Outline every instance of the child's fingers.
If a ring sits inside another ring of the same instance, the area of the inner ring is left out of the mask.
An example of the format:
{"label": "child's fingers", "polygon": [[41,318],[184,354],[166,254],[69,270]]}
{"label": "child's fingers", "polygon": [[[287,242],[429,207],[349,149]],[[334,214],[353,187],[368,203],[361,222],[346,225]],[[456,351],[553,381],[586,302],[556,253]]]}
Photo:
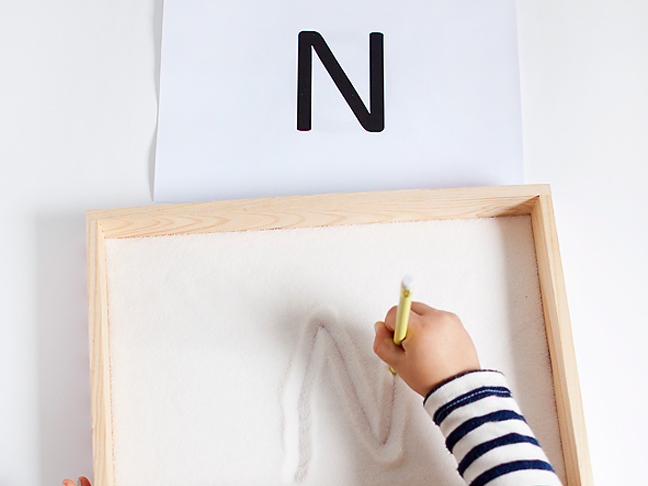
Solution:
{"label": "child's fingers", "polygon": [[411,305],[411,311],[419,315],[425,315],[438,310],[420,302],[415,302],[413,301]]}
{"label": "child's fingers", "polygon": [[375,326],[376,332],[374,343],[374,351],[378,357],[391,366],[397,366],[401,359],[404,352],[402,348],[393,344],[393,332],[389,330],[384,322],[377,322]]}
{"label": "child's fingers", "polygon": [[387,313],[384,322],[385,326],[393,333],[395,329],[395,324],[398,306],[393,306]]}
{"label": "child's fingers", "polygon": [[[423,316],[430,313],[439,312],[438,310],[420,302],[413,301],[411,304],[410,318],[413,314],[419,316]],[[387,313],[384,321],[388,329],[389,329],[393,332],[395,329],[395,324],[398,306],[393,306]]]}
{"label": "child's fingers", "polygon": [[[422,323],[422,314],[428,312],[433,309],[419,302],[412,302],[411,311],[408,320],[408,331],[406,335],[405,342],[410,334],[411,330],[414,326],[420,326]],[[395,330],[395,324],[398,306],[393,306],[388,312],[385,318],[385,322],[384,323],[386,327],[392,334]]]}
{"label": "child's fingers", "polygon": [[85,477],[79,477],[77,482],[75,482],[70,479],[64,479],[62,482],[63,486],[78,486],[76,485],[85,486],[91,486],[91,484],[89,480]]}
{"label": "child's fingers", "polygon": [[414,335],[419,334],[421,330],[424,326],[425,319],[417,313],[413,312],[409,316],[408,323],[408,327],[406,335],[404,340],[402,341],[401,346],[406,350],[411,337]]}

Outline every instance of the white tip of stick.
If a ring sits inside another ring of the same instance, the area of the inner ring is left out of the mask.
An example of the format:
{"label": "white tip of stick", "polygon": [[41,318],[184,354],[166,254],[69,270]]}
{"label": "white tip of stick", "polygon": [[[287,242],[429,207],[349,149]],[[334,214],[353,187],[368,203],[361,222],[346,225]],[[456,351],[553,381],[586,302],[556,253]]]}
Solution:
{"label": "white tip of stick", "polygon": [[401,284],[404,289],[404,290],[408,291],[412,289],[413,279],[408,275],[402,279],[402,280]]}

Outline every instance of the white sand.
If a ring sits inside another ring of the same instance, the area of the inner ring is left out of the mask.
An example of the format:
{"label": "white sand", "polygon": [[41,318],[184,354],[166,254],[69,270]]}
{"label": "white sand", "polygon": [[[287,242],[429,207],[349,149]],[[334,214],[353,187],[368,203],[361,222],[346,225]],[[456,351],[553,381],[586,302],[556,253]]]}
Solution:
{"label": "white sand", "polygon": [[400,282],[405,274],[413,276],[415,299],[459,314],[474,340],[483,366],[503,370],[522,409],[562,480],[564,475],[529,216],[491,219],[409,223],[106,240],[109,304],[116,486],[148,484],[259,485],[297,484],[310,485],[463,485],[438,431],[423,410],[420,398],[395,377],[372,352],[373,326],[397,300]]}

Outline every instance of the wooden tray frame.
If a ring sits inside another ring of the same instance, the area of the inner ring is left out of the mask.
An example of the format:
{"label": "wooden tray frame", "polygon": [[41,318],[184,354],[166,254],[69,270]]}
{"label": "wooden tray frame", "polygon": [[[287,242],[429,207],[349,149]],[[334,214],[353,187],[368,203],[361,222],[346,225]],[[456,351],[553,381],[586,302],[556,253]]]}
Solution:
{"label": "wooden tray frame", "polygon": [[108,210],[87,211],[89,321],[94,477],[94,486],[114,486],[114,453],[112,435],[110,360],[108,333],[109,320],[104,242],[108,238],[148,237],[165,235],[278,229],[429,220],[463,219],[526,215],[531,215],[534,240],[561,439],[568,486],[589,486],[593,484],[570,322],[550,189],[547,184],[375,192],[287,197],[166,205]]}

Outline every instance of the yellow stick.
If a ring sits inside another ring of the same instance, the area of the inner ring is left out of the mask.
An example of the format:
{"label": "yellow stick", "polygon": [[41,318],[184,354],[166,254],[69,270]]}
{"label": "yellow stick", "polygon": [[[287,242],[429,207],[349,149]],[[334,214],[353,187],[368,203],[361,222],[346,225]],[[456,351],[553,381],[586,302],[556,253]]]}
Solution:
{"label": "yellow stick", "polygon": [[409,315],[410,314],[412,299],[412,278],[406,275],[401,282],[400,296],[396,319],[395,328],[393,339],[394,344],[400,345],[407,335]]}
{"label": "yellow stick", "polygon": [[[408,276],[405,276],[401,283],[400,295],[395,325],[395,330],[393,336],[393,341],[395,345],[400,345],[407,335],[409,317],[411,308],[412,298],[412,278]],[[392,373],[396,374],[394,370],[390,367]]]}

